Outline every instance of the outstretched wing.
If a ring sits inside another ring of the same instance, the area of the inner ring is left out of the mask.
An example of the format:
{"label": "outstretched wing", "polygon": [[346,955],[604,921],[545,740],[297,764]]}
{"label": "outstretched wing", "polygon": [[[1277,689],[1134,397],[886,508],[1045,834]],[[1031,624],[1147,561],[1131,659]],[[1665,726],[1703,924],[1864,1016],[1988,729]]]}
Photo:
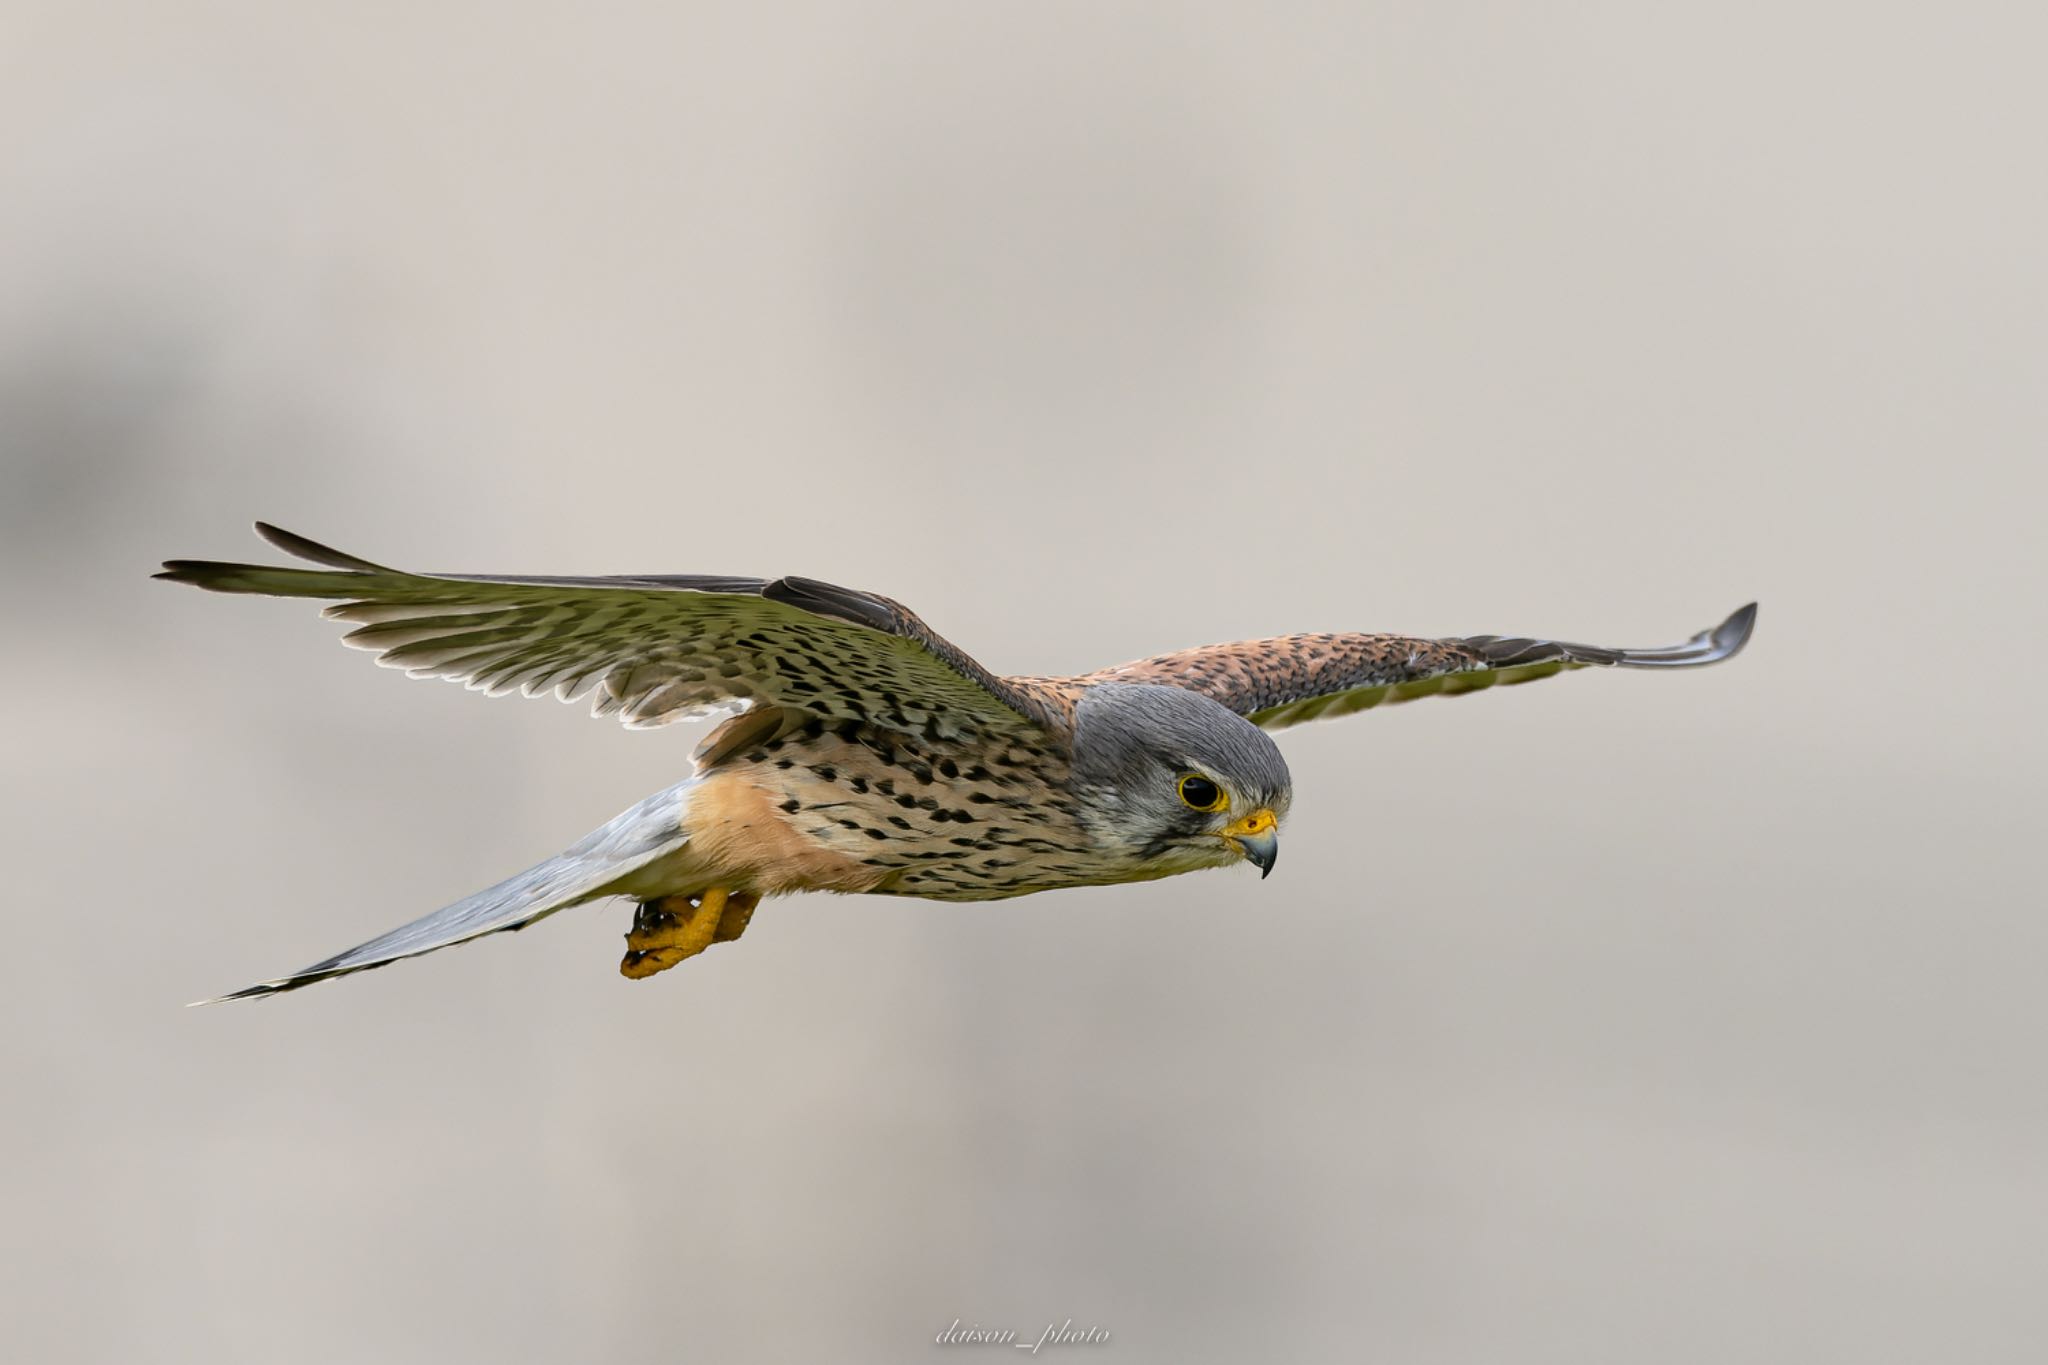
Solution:
{"label": "outstretched wing", "polygon": [[1307,634],[1202,647],[1142,660],[1073,680],[1078,683],[1117,681],[1166,683],[1206,694],[1268,730],[1429,695],[1463,693],[1498,685],[1520,683],[1583,667],[1683,668],[1710,664],[1732,657],[1744,647],[1753,628],[1757,607],[1753,602],[1683,644],[1655,649],[1618,649],[1520,637],[1481,636],[1435,640],[1383,634]]}
{"label": "outstretched wing", "polygon": [[379,653],[379,662],[417,677],[446,678],[492,694],[552,695],[568,702],[590,693],[596,715],[618,714],[629,727],[648,727],[741,705],[771,706],[826,719],[859,721],[932,738],[1042,730],[1058,723],[1030,693],[997,679],[900,605],[886,598],[803,578],[761,579],[710,576],[520,577],[407,573],[349,555],[259,522],[261,537],[319,570],[174,559],[156,576],[221,592],[336,599],[324,614],[355,626],[344,642]]}

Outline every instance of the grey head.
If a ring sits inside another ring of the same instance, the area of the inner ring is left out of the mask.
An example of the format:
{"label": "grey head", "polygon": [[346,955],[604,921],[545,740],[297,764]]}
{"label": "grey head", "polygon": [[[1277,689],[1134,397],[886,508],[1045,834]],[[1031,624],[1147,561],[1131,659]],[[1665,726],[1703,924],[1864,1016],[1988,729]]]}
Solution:
{"label": "grey head", "polygon": [[1074,787],[1095,838],[1125,860],[1142,865],[1130,870],[1141,878],[1248,860],[1268,874],[1277,855],[1277,826],[1291,802],[1291,779],[1281,752],[1265,732],[1211,698],[1175,686],[1110,682],[1093,685],[1077,703],[1073,756]]}

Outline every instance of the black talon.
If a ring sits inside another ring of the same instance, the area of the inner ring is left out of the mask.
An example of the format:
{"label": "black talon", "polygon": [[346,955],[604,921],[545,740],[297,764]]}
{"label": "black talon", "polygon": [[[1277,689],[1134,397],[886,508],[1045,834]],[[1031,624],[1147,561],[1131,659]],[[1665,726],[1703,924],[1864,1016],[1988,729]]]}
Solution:
{"label": "black talon", "polygon": [[675,915],[663,908],[660,901],[641,902],[636,911],[633,929],[634,934],[645,934],[673,926],[676,922]]}

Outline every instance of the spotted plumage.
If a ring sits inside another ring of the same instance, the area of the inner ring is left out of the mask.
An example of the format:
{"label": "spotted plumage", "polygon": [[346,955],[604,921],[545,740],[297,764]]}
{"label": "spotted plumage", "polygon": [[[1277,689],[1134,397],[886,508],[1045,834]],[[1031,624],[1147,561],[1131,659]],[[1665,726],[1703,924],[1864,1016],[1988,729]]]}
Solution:
{"label": "spotted plumage", "polygon": [[1679,647],[1627,651],[1519,637],[1415,638],[1383,634],[1305,634],[1185,650],[1073,677],[996,677],[891,599],[807,579],[656,575],[579,578],[411,573],[389,568],[260,523],[262,537],[317,569],[174,560],[157,576],[215,591],[332,600],[325,614],[352,626],[344,641],[413,676],[446,678],[489,693],[580,699],[636,728],[730,711],[696,749],[690,775],[536,867],[363,945],[227,998],[275,993],[524,925],[571,905],[614,894],[642,902],[622,972],[645,977],[744,930],[761,896],[815,890],[971,901],[1159,877],[1247,860],[1270,872],[1292,793],[1285,763],[1266,731],[1435,693],[1460,693],[1589,666],[1688,667],[1737,654],[1753,628],[1754,604]]}

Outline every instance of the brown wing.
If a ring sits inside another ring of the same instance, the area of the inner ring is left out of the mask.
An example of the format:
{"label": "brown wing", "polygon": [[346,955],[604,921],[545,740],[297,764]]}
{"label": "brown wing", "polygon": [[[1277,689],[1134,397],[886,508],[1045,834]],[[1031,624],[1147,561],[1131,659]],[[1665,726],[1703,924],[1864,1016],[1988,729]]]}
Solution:
{"label": "brown wing", "polygon": [[336,599],[324,614],[357,626],[344,640],[417,677],[443,677],[492,694],[554,695],[567,702],[592,693],[595,714],[618,714],[628,726],[645,727],[739,706],[771,706],[837,720],[856,720],[927,737],[1057,731],[1059,720],[1035,695],[996,678],[899,604],[882,597],[803,578],[764,579],[707,576],[523,577],[410,573],[388,568],[258,522],[264,540],[322,569],[175,560],[156,576],[221,592]]}
{"label": "brown wing", "polygon": [[1306,634],[1201,647],[1145,659],[1069,681],[1080,687],[1100,681],[1152,682],[1176,685],[1208,695],[1264,728],[1277,729],[1312,719],[1345,715],[1385,703],[1442,693],[1455,694],[1550,676],[1564,670],[1592,666],[1667,668],[1702,666],[1732,657],[1747,644],[1758,608],[1752,603],[1681,645],[1652,649],[1618,649],[1520,637],[1481,636],[1435,640],[1383,634]]}

